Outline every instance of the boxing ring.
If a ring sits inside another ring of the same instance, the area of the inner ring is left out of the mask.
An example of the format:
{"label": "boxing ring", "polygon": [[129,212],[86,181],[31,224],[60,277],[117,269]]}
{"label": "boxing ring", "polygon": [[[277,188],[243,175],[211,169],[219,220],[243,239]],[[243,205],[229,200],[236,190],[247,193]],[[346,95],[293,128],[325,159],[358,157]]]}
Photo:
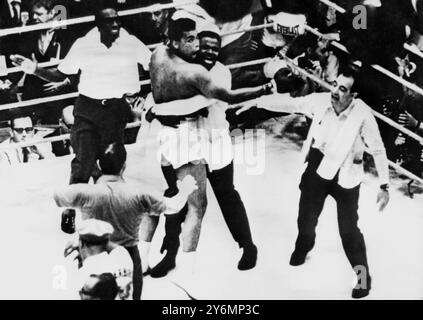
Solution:
{"label": "boxing ring", "polygon": [[[335,202],[329,198],[319,221],[316,244],[306,264],[298,269],[287,264],[296,239],[296,223],[299,195],[298,184],[303,168],[300,158],[300,141],[287,136],[253,135],[234,141],[235,159],[235,184],[244,202],[250,221],[253,237],[259,249],[257,268],[241,273],[236,266],[240,253],[227,228],[210,186],[208,186],[208,207],[203,223],[197,257],[196,272],[192,281],[191,294],[200,299],[348,299],[355,279],[343,251],[338,231]],[[67,261],[63,258],[64,243],[71,237],[60,231],[60,212],[52,198],[53,190],[68,183],[72,155],[0,169],[0,184],[2,209],[0,230],[4,263],[0,269],[2,287],[0,299],[68,299],[71,295],[66,284]],[[368,173],[362,187],[359,205],[360,226],[366,240],[368,259],[373,279],[371,295],[367,299],[423,299],[423,257],[417,253],[423,252],[423,218],[421,211],[423,196],[420,192],[412,199],[404,195],[405,182],[398,177],[399,173],[422,184],[422,179],[391,162],[392,172],[391,200],[385,212],[378,213],[376,206],[377,179]],[[153,122],[139,143],[127,146],[128,158],[125,179],[132,181],[142,181],[164,190],[165,184],[157,157],[157,123]],[[144,279],[143,299],[187,299],[186,295],[169,280],[170,275],[162,279],[152,279],[148,276]],[[48,98],[37,99],[0,106],[0,110],[18,108],[75,97],[77,92]],[[163,222],[161,218],[150,252],[150,264],[154,265],[161,257],[159,250],[164,233]],[[374,111],[375,116],[423,145],[423,138]],[[52,27],[47,24],[28,27],[0,30],[1,36]],[[166,9],[173,5],[157,5],[122,12],[127,15]],[[19,147],[69,139],[69,134],[56,137],[13,145]],[[422,89],[395,77],[375,66],[377,70],[422,94]],[[259,174],[249,174],[254,161],[262,161],[264,170]],[[67,25],[92,21],[93,16],[59,22]],[[264,63],[270,59],[262,59],[229,66],[235,68]],[[295,69],[325,87],[329,85],[299,68]],[[308,31],[323,37],[316,29],[307,26]],[[246,148],[257,150],[256,154],[246,154]],[[127,127],[141,126],[141,122],[134,122]],[[150,85],[148,79],[140,85]],[[11,68],[9,72],[16,72],[17,68]],[[268,24],[253,29],[266,28]]]}

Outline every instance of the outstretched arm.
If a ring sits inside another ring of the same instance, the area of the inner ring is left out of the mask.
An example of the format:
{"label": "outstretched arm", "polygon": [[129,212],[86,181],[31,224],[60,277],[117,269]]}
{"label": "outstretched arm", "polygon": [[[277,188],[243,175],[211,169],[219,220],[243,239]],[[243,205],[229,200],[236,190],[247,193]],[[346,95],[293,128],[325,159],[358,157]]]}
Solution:
{"label": "outstretched arm", "polygon": [[230,104],[234,104],[253,99],[268,94],[272,92],[273,84],[269,83],[262,86],[255,87],[249,88],[243,88],[235,90],[229,90],[216,81],[207,73],[198,73],[197,76],[192,78],[193,81],[192,84],[201,94],[208,98],[217,99],[226,102]]}
{"label": "outstretched arm", "polygon": [[10,57],[14,66],[22,67],[23,71],[28,74],[32,74],[44,80],[51,82],[62,82],[68,77],[56,68],[52,69],[48,69],[40,68],[34,58],[34,56],[32,60],[20,55],[13,55]]}

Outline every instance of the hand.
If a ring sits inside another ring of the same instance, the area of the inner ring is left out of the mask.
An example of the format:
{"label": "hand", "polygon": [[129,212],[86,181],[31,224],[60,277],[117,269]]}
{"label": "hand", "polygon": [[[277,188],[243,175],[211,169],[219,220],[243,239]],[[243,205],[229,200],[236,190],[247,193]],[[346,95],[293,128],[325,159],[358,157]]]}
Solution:
{"label": "hand", "polygon": [[195,179],[190,175],[186,175],[182,180],[177,182],[178,188],[181,194],[188,197],[192,192],[198,189],[197,183]]}
{"label": "hand", "polygon": [[401,125],[411,128],[416,128],[418,124],[418,121],[410,114],[406,111],[405,112],[400,114],[398,121]]}
{"label": "hand", "polygon": [[404,144],[405,144],[406,140],[406,138],[402,135],[398,135],[397,139],[396,137],[395,143],[394,141],[395,146],[400,146]]}
{"label": "hand", "polygon": [[9,90],[11,88],[12,84],[12,82],[8,79],[7,79],[4,81],[0,80],[0,90]]}
{"label": "hand", "polygon": [[382,212],[385,208],[387,205],[389,201],[389,191],[387,190],[380,189],[380,190],[377,196],[377,204],[379,204],[379,212]]}
{"label": "hand", "polygon": [[171,198],[165,198],[165,201],[167,209],[165,212],[166,215],[177,214],[185,205],[189,196],[192,192],[198,188],[196,180],[190,175],[187,175],[182,181],[178,181],[178,185],[179,193]]}
{"label": "hand", "polygon": [[37,68],[37,62],[35,56],[35,54],[32,54],[32,60],[20,55],[11,55],[10,58],[11,60],[13,65],[17,67],[21,67],[23,72],[27,74],[34,74]]}
{"label": "hand", "polygon": [[78,254],[79,256],[79,244],[76,238],[72,240],[71,240],[66,243],[64,253],[64,257],[68,257],[72,252],[76,251]]}
{"label": "hand", "polygon": [[44,93],[54,93],[65,87],[69,84],[69,82],[68,78],[61,82],[51,82],[44,85]]}
{"label": "hand", "polygon": [[236,115],[240,115],[241,113],[245,112],[254,107],[258,107],[257,102],[258,101],[252,101],[244,103],[242,107],[238,109],[235,113]]}
{"label": "hand", "polygon": [[132,112],[133,114],[135,119],[140,121],[145,119],[145,113],[144,107],[145,99],[139,96],[138,96],[132,104]]}

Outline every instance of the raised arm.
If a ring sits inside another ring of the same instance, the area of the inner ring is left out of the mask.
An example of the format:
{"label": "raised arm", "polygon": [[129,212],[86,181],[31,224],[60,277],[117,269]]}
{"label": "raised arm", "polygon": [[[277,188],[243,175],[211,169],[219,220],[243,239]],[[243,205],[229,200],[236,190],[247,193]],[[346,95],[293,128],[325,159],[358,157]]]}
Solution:
{"label": "raised arm", "polygon": [[44,80],[51,82],[62,82],[68,77],[56,68],[50,69],[40,68],[35,60],[32,60],[20,55],[13,55],[10,57],[14,66],[21,67],[25,73],[34,75]]}

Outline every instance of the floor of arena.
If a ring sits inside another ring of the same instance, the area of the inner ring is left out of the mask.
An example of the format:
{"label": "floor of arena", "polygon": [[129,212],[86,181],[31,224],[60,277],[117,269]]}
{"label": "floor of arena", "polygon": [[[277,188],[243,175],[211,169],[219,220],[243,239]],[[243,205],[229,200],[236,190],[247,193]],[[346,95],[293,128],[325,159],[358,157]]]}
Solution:
{"label": "floor of arena", "polygon": [[[241,253],[228,231],[210,187],[208,191],[209,204],[204,220],[197,257],[196,273],[189,289],[191,294],[199,299],[279,299],[350,299],[354,276],[343,251],[338,232],[335,205],[332,199],[328,199],[318,225],[316,245],[305,264],[300,267],[291,267],[288,263],[297,233],[296,222],[299,194],[298,183],[302,169],[299,144],[287,138],[267,135],[266,140],[264,174],[250,175],[246,172],[251,162],[238,163],[235,168],[235,183],[246,206],[254,239],[259,249],[258,264],[253,270],[241,272],[236,267]],[[55,286],[55,277],[64,263],[63,248],[68,236],[60,231],[60,211],[52,200],[53,189],[68,182],[71,157],[42,161],[2,171],[0,185],[2,197],[2,210],[0,226],[3,244],[0,299],[66,299],[70,297],[69,289]],[[423,194],[416,194],[414,200],[404,195],[404,183],[397,179],[392,182],[390,203],[385,212],[379,213],[376,208],[377,180],[368,174],[361,190],[360,207],[360,227],[365,237],[372,280],[372,289],[368,299],[423,299],[423,227]],[[156,157],[155,147],[150,146],[143,150],[137,145],[130,145],[128,149],[128,158],[126,176],[127,180],[144,180],[164,189],[164,183]],[[142,298],[148,300],[171,299],[188,299],[187,295],[172,282],[170,273],[166,278],[159,279],[145,278]],[[162,218],[151,248],[150,264],[154,265],[161,258],[159,251],[164,231]],[[236,145],[236,154],[240,154],[246,145],[257,144],[257,137],[251,137]]]}

